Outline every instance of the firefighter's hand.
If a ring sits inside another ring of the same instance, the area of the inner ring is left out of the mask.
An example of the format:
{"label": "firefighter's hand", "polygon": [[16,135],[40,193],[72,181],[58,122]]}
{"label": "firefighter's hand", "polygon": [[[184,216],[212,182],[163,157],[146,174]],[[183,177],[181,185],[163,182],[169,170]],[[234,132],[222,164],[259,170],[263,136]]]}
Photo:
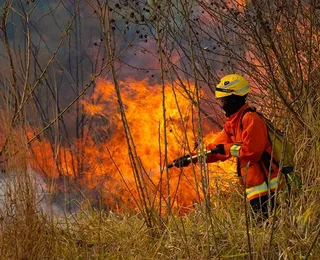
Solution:
{"label": "firefighter's hand", "polygon": [[216,147],[211,150],[211,153],[214,154],[218,154],[225,155],[226,153],[225,154],[224,144],[218,144]]}
{"label": "firefighter's hand", "polygon": [[190,155],[186,155],[184,156],[183,156],[174,160],[173,163],[175,167],[179,168],[183,167],[187,167],[191,162],[192,161],[187,159],[190,158]]}

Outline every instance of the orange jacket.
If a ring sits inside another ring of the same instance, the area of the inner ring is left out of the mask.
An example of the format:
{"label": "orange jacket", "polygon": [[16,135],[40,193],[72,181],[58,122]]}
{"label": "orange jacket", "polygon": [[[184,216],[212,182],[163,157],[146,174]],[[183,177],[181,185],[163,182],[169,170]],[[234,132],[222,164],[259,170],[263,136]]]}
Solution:
{"label": "orange jacket", "polygon": [[[273,162],[271,171],[269,171],[261,159],[263,152],[265,151],[271,154],[272,148],[271,144],[268,138],[267,127],[263,119],[256,112],[248,112],[243,115],[244,110],[249,107],[246,103],[238,112],[227,118],[223,129],[212,143],[207,146],[207,150],[214,148],[219,144],[224,144],[225,155],[215,154],[208,155],[207,162],[215,162],[219,160],[224,161],[232,156],[237,157],[238,174],[240,177],[241,184],[245,184],[248,200],[249,200],[268,194],[268,185],[273,192],[277,186],[277,178],[279,169]],[[240,125],[240,120],[242,117],[242,131]]]}

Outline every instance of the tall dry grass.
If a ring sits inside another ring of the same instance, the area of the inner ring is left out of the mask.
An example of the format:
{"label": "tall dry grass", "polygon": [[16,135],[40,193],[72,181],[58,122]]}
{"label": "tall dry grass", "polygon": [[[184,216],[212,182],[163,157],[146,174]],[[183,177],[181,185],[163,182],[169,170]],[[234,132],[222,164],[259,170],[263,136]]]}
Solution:
{"label": "tall dry grass", "polygon": [[[6,142],[1,151],[7,159],[1,167],[6,171],[1,174],[0,222],[0,259],[318,259],[320,254],[319,239],[319,193],[320,189],[319,142],[319,113],[317,52],[313,50],[316,43],[314,35],[319,19],[315,2],[299,1],[291,8],[284,8],[281,1],[257,1],[248,7],[243,5],[237,10],[223,1],[216,2],[194,1],[185,6],[183,1],[153,2],[147,9],[144,20],[150,18],[147,25],[156,31],[156,35],[147,35],[156,41],[162,81],[168,80],[174,85],[180,85],[181,91],[191,98],[199,117],[206,113],[200,105],[207,101],[197,89],[206,84],[213,91],[212,87],[220,74],[237,71],[249,75],[259,88],[261,96],[255,96],[250,100],[277,112],[288,109],[293,117],[288,133],[289,140],[293,144],[297,179],[292,181],[292,192],[290,196],[286,190],[279,191],[278,197],[279,205],[269,225],[261,227],[255,225],[243,195],[243,189],[235,183],[229,193],[219,190],[210,194],[207,177],[214,174],[209,172],[201,165],[203,181],[198,183],[205,197],[205,203],[199,203],[193,212],[184,216],[169,214],[164,218],[151,207],[143,192],[141,211],[118,214],[102,209],[93,208],[85,199],[77,202],[79,206],[77,212],[57,214],[50,200],[51,194],[47,196],[42,193],[36,174],[28,166],[30,151],[23,131],[28,124],[27,115],[30,111],[29,102],[35,91],[45,80],[55,102],[52,121],[42,115],[43,132],[54,124],[57,144],[60,144],[60,130],[66,128],[61,116],[75,103],[77,107],[77,119],[82,122],[81,106],[78,102],[99,75],[113,78],[117,94],[129,148],[135,174],[141,190],[144,191],[143,175],[130,132],[121,100],[121,90],[118,84],[118,72],[115,68],[119,57],[132,45],[130,41],[125,41],[124,47],[119,50],[119,40],[114,32],[118,32],[112,21],[122,16],[110,10],[115,10],[113,1],[83,1],[93,10],[102,34],[98,52],[110,59],[98,66],[96,61],[92,62],[96,76],[85,86],[83,82],[84,71],[77,60],[77,72],[58,67],[80,88],[76,89],[77,97],[66,108],[59,107],[56,82],[50,82],[45,76],[54,61],[65,38],[77,45],[81,36],[81,18],[79,5],[70,16],[70,20],[61,32],[60,38],[48,59],[38,64],[40,58],[33,53],[31,37],[33,28],[28,21],[33,9],[25,4],[14,5],[13,1],[6,0],[1,20],[2,38],[7,51],[3,54],[9,61],[9,73],[4,78],[7,88],[2,97],[7,111],[4,118],[10,118],[2,124]],[[18,10],[20,16],[25,18],[21,27],[26,28],[25,55],[11,52],[14,48],[5,29],[12,14]],[[131,2],[123,14],[128,22],[133,14],[141,19],[141,8]],[[184,78],[195,81],[197,88],[194,94],[182,84]],[[186,56],[178,66],[171,52],[176,50]],[[199,23],[198,12],[201,6],[206,13],[206,23]],[[212,43],[208,52],[203,51],[203,38]],[[307,31],[307,41],[295,41],[301,38],[300,31]],[[201,120],[194,126],[201,139]],[[27,71],[15,69],[21,59]],[[235,52],[229,41],[242,47]],[[272,11],[276,8],[282,11],[276,17]],[[288,18],[281,25],[277,26],[281,18]],[[45,111],[48,107],[40,105],[39,111]],[[70,37],[71,27],[76,34]],[[218,119],[210,118],[215,125]],[[77,134],[81,136],[82,131],[79,127]],[[177,15],[182,22],[177,24]],[[79,45],[75,52],[81,52]],[[277,28],[289,28],[282,31]],[[164,104],[164,121],[166,116]],[[168,182],[168,193],[171,188]],[[301,28],[294,25],[302,24]]]}
{"label": "tall dry grass", "polygon": [[[25,153],[21,153],[16,160],[7,162],[6,173],[2,173],[1,191],[0,250],[1,259],[209,259],[316,259],[320,254],[320,248],[317,239],[319,228],[319,180],[316,176],[317,170],[317,142],[313,141],[314,149],[310,145],[311,140],[299,136],[297,142],[295,157],[298,166],[297,170],[302,182],[301,186],[296,182],[292,182],[292,193],[290,198],[285,189],[279,192],[279,206],[276,213],[276,222],[274,230],[271,225],[262,227],[256,226],[248,213],[249,219],[250,252],[248,246],[245,212],[242,188],[235,183],[230,193],[217,189],[211,196],[212,223],[215,231],[214,237],[208,232],[206,211],[201,208],[206,206],[201,204],[191,213],[184,216],[178,216],[170,215],[167,221],[160,224],[155,221],[152,228],[148,225],[142,214],[135,212],[120,214],[109,211],[94,209],[88,204],[80,202],[78,211],[70,215],[66,214],[57,215],[47,207],[43,207],[43,197],[36,183],[35,174],[28,170]],[[217,249],[213,239],[216,239]]]}

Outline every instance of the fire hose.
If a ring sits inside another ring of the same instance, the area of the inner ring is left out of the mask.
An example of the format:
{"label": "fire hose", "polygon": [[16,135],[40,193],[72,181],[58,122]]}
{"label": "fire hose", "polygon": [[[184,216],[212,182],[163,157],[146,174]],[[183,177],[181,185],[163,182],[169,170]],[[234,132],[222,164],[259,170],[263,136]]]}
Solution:
{"label": "fire hose", "polygon": [[[219,150],[218,148],[213,148],[213,149],[206,151],[205,150],[205,155],[213,154],[217,154]],[[199,154],[198,154],[191,156],[185,159],[188,161],[192,161],[196,160],[199,156]],[[171,163],[173,164],[168,164],[167,167],[168,169],[174,167],[175,165],[175,163]]]}

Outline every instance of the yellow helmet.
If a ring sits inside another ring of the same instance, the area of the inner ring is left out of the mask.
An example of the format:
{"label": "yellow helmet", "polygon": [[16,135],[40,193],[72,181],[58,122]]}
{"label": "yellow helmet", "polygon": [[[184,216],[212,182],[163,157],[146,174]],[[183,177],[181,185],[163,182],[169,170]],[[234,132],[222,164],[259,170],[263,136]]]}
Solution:
{"label": "yellow helmet", "polygon": [[231,74],[222,78],[216,87],[215,94],[216,98],[221,98],[233,95],[242,96],[243,96],[249,93],[251,89],[247,81],[241,76],[237,74]]}

